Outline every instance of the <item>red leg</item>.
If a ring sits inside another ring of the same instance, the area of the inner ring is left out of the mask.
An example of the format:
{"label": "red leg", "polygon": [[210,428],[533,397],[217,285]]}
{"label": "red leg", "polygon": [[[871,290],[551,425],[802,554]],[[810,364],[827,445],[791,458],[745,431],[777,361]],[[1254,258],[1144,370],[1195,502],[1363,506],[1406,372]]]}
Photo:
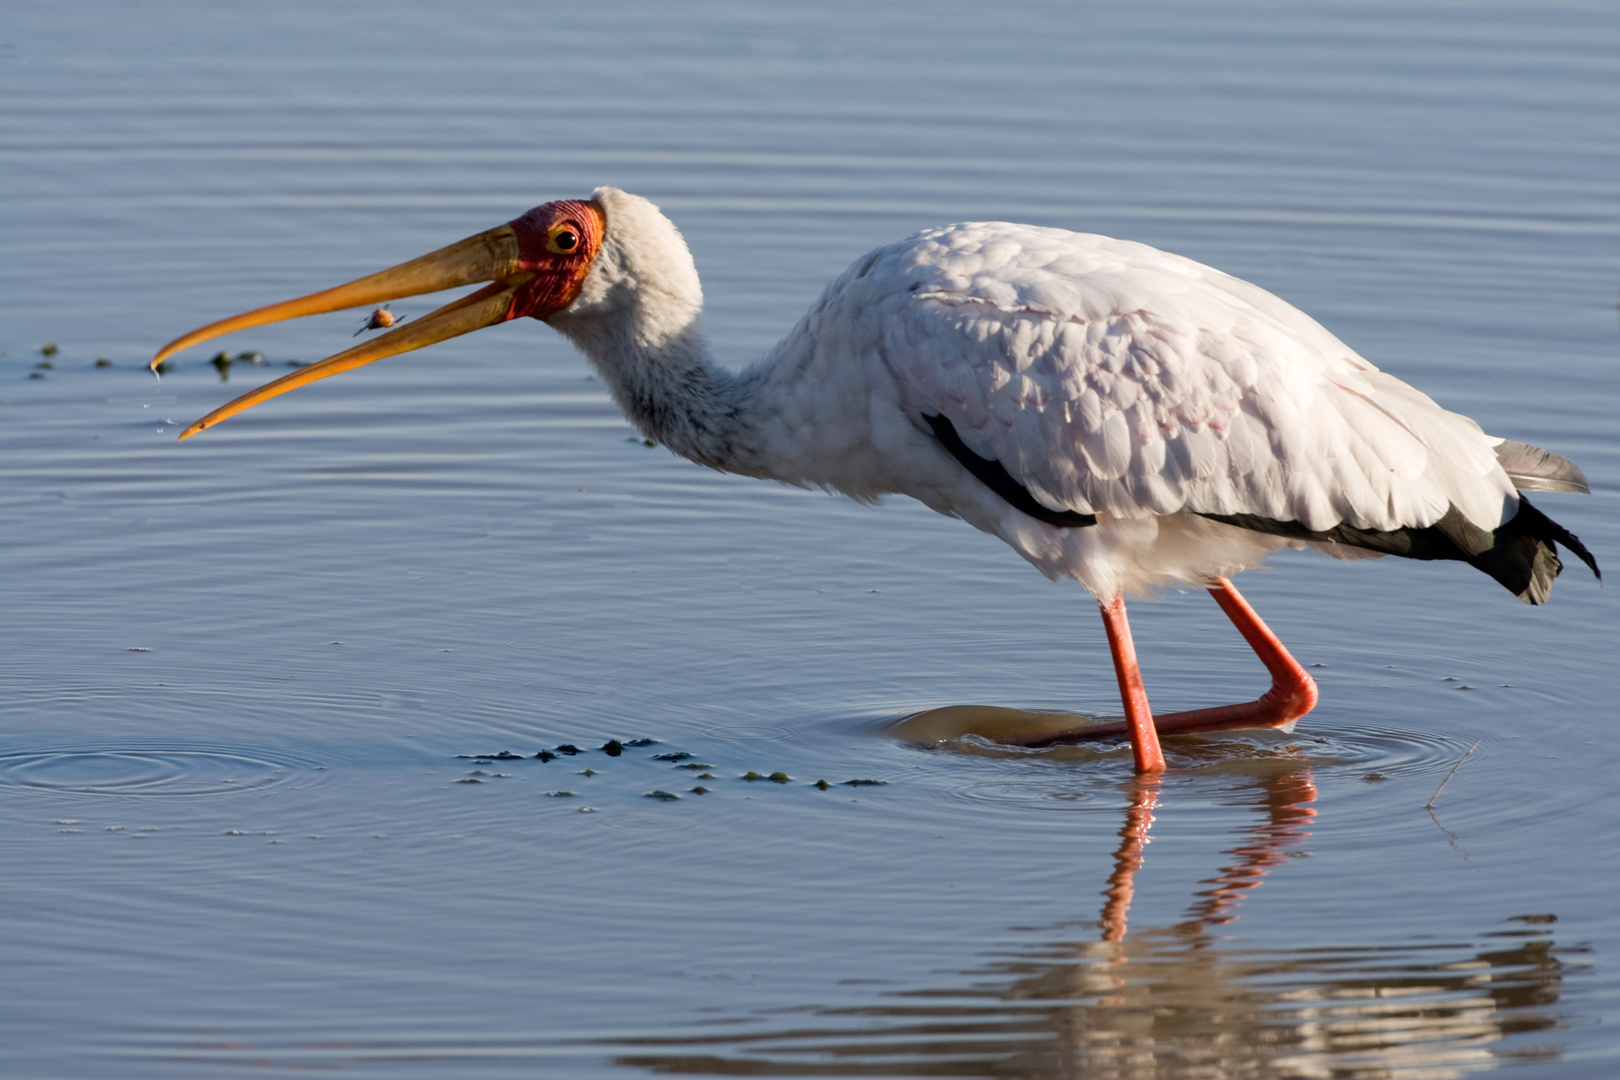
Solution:
{"label": "red leg", "polygon": [[[1307,714],[1317,703],[1319,693],[1312,679],[1226,578],[1218,578],[1210,593],[1270,672],[1273,686],[1257,700],[1246,703],[1179,712],[1154,717],[1146,732],[1141,717],[1148,709],[1121,599],[1102,609],[1126,710],[1125,722],[1087,726],[1043,735],[1001,740],[1018,745],[1037,747],[1129,735],[1136,756],[1138,772],[1160,771],[1164,767],[1154,734],[1199,732],[1247,728],[1282,727]],[[1151,737],[1151,757],[1143,760]]]}
{"label": "red leg", "polygon": [[1256,701],[1234,705],[1179,712],[1157,717],[1155,722],[1159,732],[1187,732],[1266,727],[1283,727],[1308,713],[1317,704],[1319,693],[1313,680],[1227,579],[1219,578],[1209,592],[1246,640],[1272,676],[1272,687]]}
{"label": "red leg", "polygon": [[1139,669],[1122,596],[1116,596],[1112,603],[1100,608],[1126,715],[1126,725],[1134,756],[1135,770],[1138,774],[1163,772],[1165,763]]}

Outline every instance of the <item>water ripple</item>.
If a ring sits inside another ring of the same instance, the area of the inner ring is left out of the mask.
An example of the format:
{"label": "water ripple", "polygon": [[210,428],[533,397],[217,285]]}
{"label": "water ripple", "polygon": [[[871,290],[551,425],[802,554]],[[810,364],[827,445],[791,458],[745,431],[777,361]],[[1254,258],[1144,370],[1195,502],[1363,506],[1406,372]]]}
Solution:
{"label": "water ripple", "polygon": [[1473,741],[1415,728],[1346,727],[1319,731],[1295,740],[1308,760],[1315,764],[1365,767],[1387,777],[1429,774],[1451,769]]}
{"label": "water ripple", "polygon": [[311,764],[260,752],[211,747],[117,748],[21,751],[0,755],[0,789],[33,792],[152,797],[201,797],[262,790],[285,782]]}
{"label": "water ripple", "polygon": [[[1163,737],[1164,748],[1171,770],[1247,770],[1280,761],[1295,765],[1364,767],[1389,776],[1451,768],[1471,742],[1417,728],[1333,727],[1317,724],[1309,731],[1260,729]],[[1072,762],[1084,764],[1126,759],[1124,736],[1068,745],[1032,749],[1000,743],[998,737],[1039,733],[1092,723],[1094,719],[1080,715],[978,706],[948,706],[914,714],[873,726],[884,735],[922,749],[1004,759],[1030,759],[1047,763]]]}
{"label": "water ripple", "polygon": [[[1117,794],[1111,790],[1106,792],[1082,790],[1078,783],[1065,784],[1058,777],[1045,776],[1025,779],[1005,778],[966,785],[949,790],[947,794],[955,800],[977,803],[1013,804],[1026,808],[1056,811],[1099,810],[1098,795],[1112,795],[1113,799],[1104,803],[1107,809],[1114,809],[1113,803],[1117,801]],[[1097,787],[1093,782],[1086,786]]]}

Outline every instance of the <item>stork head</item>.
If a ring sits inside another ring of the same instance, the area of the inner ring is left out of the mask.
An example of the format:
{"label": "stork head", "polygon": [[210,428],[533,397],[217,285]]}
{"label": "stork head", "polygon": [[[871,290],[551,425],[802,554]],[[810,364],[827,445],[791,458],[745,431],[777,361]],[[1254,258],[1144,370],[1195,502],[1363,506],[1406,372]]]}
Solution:
{"label": "stork head", "polygon": [[[313,381],[501,322],[526,316],[549,322],[578,303],[583,307],[613,306],[628,269],[635,277],[635,249],[609,237],[610,207],[622,204],[630,217],[643,205],[662,222],[664,218],[644,200],[604,187],[591,200],[564,200],[544,204],[501,226],[375,274],[327,290],[234,316],[194,330],[163,347],[151,362],[152,368],[183,348],[235,331],[297,317],[359,307],[481,282],[488,286],[364,343],[277,379],[231,402],[184,429],[182,440],[258,403]],[[593,275],[606,248],[600,272]]]}

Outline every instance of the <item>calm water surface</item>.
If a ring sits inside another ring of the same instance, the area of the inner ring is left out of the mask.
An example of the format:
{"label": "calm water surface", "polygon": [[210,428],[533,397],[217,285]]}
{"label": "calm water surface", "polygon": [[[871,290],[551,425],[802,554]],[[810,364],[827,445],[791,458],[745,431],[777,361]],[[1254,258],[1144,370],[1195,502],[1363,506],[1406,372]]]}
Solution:
{"label": "calm water surface", "polygon": [[[1609,6],[592,5],[588,10],[380,5],[18,5],[0,26],[0,567],[0,1071],[12,1077],[208,1077],[330,1068],[367,1076],[825,1075],[1071,1077],[1460,1077],[1498,1068],[1557,1078],[1620,1073],[1615,604],[1577,567],[1544,609],[1528,609],[1468,567],[1283,557],[1243,588],[1321,681],[1324,702],[1297,731],[1174,742],[1162,783],[1135,784],[1123,747],[1008,754],[971,739],[918,746],[889,727],[914,710],[971,703],[1107,714],[1118,706],[1098,619],[1080,589],[1049,584],[996,542],[901,499],[877,508],[707,472],[639,442],[564,342],[536,324],[502,326],[309,388],[179,446],[177,428],[259,381],[349,345],[358,317],[342,313],[222,341],[264,355],[217,370],[202,347],[154,382],[143,360],[185,328],[375,270],[604,182],[649,195],[683,227],[704,275],[716,354],[739,365],[771,345],[831,277],[867,249],[933,223],[996,217],[1129,236],[1221,266],[1307,309],[1374,361],[1501,434],[1563,451],[1583,464],[1595,493],[1540,501],[1612,567],[1618,554],[1620,25]],[[1206,597],[1189,593],[1133,609],[1154,703],[1171,710],[1253,696],[1264,675]],[[1423,805],[1477,739],[1431,814]]]}

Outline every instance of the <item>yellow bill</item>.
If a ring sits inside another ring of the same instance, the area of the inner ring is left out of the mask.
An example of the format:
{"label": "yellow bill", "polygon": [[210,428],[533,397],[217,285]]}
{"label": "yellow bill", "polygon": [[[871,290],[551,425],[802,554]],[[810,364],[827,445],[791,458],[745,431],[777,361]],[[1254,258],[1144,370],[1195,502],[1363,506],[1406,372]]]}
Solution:
{"label": "yellow bill", "polygon": [[517,317],[546,318],[574,300],[605,231],[605,219],[598,203],[569,200],[545,204],[506,224],[383,271],[334,288],[240,314],[191,331],[163,347],[150,363],[152,368],[185,348],[232,332],[304,316],[377,305],[402,298],[483,282],[493,284],[366,342],[291,373],[239,397],[187,427],[178,437],[183,440],[259,403],[315,381]]}

